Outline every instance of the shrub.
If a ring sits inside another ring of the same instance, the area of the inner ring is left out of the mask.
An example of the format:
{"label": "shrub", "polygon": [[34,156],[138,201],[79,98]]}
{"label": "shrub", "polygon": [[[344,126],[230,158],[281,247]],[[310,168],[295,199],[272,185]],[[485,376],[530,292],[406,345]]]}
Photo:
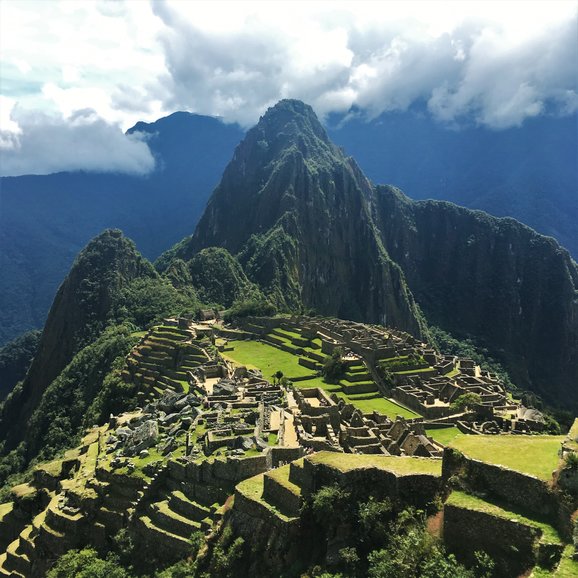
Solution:
{"label": "shrub", "polygon": [[471,393],[466,393],[459,396],[451,403],[450,408],[452,412],[461,412],[474,406],[481,403],[481,398],[479,394],[469,392]]}
{"label": "shrub", "polygon": [[331,383],[336,383],[342,378],[346,370],[346,365],[341,359],[342,355],[342,351],[340,348],[336,348],[333,352],[331,356],[327,356],[323,364],[322,374],[326,382]]}
{"label": "shrub", "polygon": [[572,471],[578,470],[578,454],[573,452],[569,453],[565,456],[565,463],[564,468],[570,470],[574,470]]}

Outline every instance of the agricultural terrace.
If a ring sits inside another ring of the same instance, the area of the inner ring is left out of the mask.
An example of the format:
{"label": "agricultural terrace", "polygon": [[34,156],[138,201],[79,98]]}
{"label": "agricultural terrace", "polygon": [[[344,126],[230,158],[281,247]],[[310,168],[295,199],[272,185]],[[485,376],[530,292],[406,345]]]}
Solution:
{"label": "agricultural terrace", "polygon": [[329,452],[319,452],[312,455],[307,458],[312,464],[320,463],[339,470],[345,472],[356,469],[370,467],[387,471],[400,475],[411,475],[420,474],[441,475],[442,462],[438,459],[415,457],[385,456],[380,456],[365,454],[348,454]]}
{"label": "agricultural terrace", "polygon": [[558,452],[565,437],[561,436],[536,435],[528,436],[504,435],[464,435],[453,438],[449,445],[471,458],[483,461],[491,464],[503,466],[527,474],[532,475],[544,480],[550,480],[559,462]]}

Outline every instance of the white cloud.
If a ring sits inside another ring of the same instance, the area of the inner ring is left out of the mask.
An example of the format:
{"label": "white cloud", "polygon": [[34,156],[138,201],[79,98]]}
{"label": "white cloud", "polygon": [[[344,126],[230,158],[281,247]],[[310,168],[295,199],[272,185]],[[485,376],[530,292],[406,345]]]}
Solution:
{"label": "white cloud", "polygon": [[578,61],[577,6],[574,2],[433,3],[429,2],[267,4],[191,3],[165,0],[153,3],[153,8],[166,27],[159,32],[168,72],[163,81],[167,90],[164,107],[183,108],[251,125],[267,107],[282,97],[300,98],[312,104],[319,114],[347,111],[353,105],[362,108],[370,118],[386,111],[404,110],[417,100],[428,102],[430,113],[440,120],[453,123],[462,119],[498,129],[519,125],[527,118],[549,111],[568,112],[578,97],[574,65]]}
{"label": "white cloud", "polygon": [[145,174],[154,169],[154,160],[146,143],[138,134],[127,136],[117,126],[106,123],[92,110],[77,111],[68,118],[49,116],[42,113],[19,113],[16,108],[8,124],[4,124],[0,130],[0,144],[2,151],[0,159],[0,176],[16,176],[26,174],[48,174],[56,172],[77,170]]}
{"label": "white cloud", "polygon": [[[431,114],[444,123],[472,122],[497,129],[520,125],[529,117],[547,113],[570,114],[578,109],[575,63],[578,59],[578,5],[575,1],[445,2],[420,1],[404,2],[233,2],[173,0],[88,0],[82,1],[0,0],[0,64],[3,125],[15,121],[9,114],[16,111],[19,131],[4,129],[2,147],[20,145],[20,155],[40,153],[28,132],[40,135],[40,123],[46,122],[45,135],[64,125],[80,111],[91,109],[98,119],[82,129],[94,135],[94,142],[114,126],[125,130],[139,120],[151,121],[179,109],[216,116],[250,126],[270,106],[283,97],[299,98],[311,104],[320,115],[360,108],[369,118],[385,111],[404,110],[417,101],[426,102]],[[78,125],[63,133],[73,138]],[[20,161],[22,166],[31,166],[34,159]],[[51,165],[43,157],[42,167]]]}

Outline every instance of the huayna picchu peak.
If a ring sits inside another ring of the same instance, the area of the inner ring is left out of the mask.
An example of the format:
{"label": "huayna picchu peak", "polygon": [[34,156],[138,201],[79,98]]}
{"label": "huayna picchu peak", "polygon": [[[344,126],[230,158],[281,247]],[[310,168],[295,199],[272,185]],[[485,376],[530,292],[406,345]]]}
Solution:
{"label": "huayna picchu peak", "polygon": [[413,201],[391,186],[373,186],[355,163],[331,142],[310,107],[298,101],[286,100],[269,109],[237,148],[194,233],[161,259],[165,264],[173,257],[188,259],[204,247],[223,246],[239,260],[249,279],[261,287],[278,308],[291,311],[300,306],[324,314],[399,327],[419,336],[428,332],[423,318],[460,338],[473,339],[508,369],[518,385],[536,391],[552,404],[562,399],[572,407],[578,407],[578,266],[555,240],[544,237],[512,219],[501,219],[438,201]]}
{"label": "huayna picchu peak", "polygon": [[193,234],[166,251],[153,266],[119,230],[105,230],[82,250],[59,290],[38,343],[13,348],[21,366],[34,354],[29,370],[0,407],[0,576],[57,578],[77,576],[229,578],[233,576],[304,578],[419,577],[486,578],[578,575],[578,420],[563,410],[578,411],[578,266],[558,243],[517,222],[437,201],[412,201],[394,186],[372,184],[353,159],[332,143],[311,107],[297,100],[283,100],[268,110],[238,145]]}

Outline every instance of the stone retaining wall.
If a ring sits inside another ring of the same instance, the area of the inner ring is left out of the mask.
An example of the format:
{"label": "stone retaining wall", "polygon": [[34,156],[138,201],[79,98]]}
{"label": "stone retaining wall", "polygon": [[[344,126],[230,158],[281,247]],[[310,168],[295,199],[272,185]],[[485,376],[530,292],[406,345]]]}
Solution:
{"label": "stone retaining wall", "polygon": [[270,503],[275,505],[284,515],[298,517],[301,505],[301,499],[300,495],[294,493],[273,478],[265,474],[264,479],[264,484],[263,499]]}
{"label": "stone retaining wall", "polygon": [[536,563],[536,552],[534,545],[539,538],[540,534],[539,530],[519,523],[514,519],[510,520],[491,515],[486,513],[462,508],[447,504],[444,508],[444,524],[443,529],[445,546],[462,561],[468,564],[475,564],[475,551],[485,551],[496,563],[496,576],[507,577],[518,576],[522,574]]}
{"label": "stone retaining wall", "polygon": [[366,467],[344,472],[321,463],[313,463],[306,459],[304,463],[302,483],[302,491],[304,496],[310,495],[323,486],[337,484],[363,496],[373,495],[378,500],[388,497],[394,500],[399,499],[405,504],[423,508],[437,496],[441,489],[441,477],[426,474],[398,475],[392,472],[376,468]]}
{"label": "stone retaining wall", "polygon": [[572,500],[568,500],[563,494],[549,486],[547,482],[530,475],[521,473],[502,466],[493,465],[470,458],[451,448],[445,448],[443,456],[442,477],[445,483],[453,476],[459,476],[470,489],[476,492],[487,493],[506,503],[517,507],[529,513],[549,520],[565,539],[570,540],[572,535],[573,528],[570,516],[577,506]]}

